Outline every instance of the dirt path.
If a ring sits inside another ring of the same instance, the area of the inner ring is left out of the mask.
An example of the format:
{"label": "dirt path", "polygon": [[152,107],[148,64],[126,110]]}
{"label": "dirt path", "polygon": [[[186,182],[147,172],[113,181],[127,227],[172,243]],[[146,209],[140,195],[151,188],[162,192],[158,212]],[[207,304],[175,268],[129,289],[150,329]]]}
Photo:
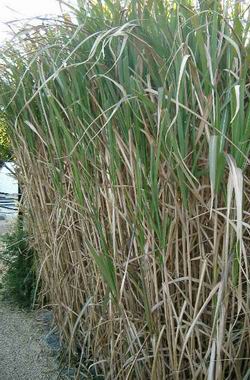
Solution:
{"label": "dirt path", "polygon": [[0,380],[56,380],[58,375],[57,369],[58,365],[55,359],[47,353],[41,342],[42,332],[36,322],[34,313],[26,313],[1,302],[0,305]]}
{"label": "dirt path", "polygon": [[[2,301],[0,296],[0,380],[58,380],[62,378],[58,376],[58,362],[46,345],[44,338],[46,334],[38,323],[36,312],[25,312],[10,304]],[[0,235],[10,231],[11,225],[5,221],[0,221]],[[0,261],[0,276],[4,266]]]}

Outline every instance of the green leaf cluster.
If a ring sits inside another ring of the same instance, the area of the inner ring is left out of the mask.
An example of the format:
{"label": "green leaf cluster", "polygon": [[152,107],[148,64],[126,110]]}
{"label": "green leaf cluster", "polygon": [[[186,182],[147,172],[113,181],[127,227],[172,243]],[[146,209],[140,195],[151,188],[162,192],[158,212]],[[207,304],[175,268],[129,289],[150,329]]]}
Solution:
{"label": "green leaf cluster", "polygon": [[10,139],[9,139],[7,131],[7,124],[4,118],[0,116],[0,160],[2,161],[6,161],[10,159],[12,154],[11,147]]}

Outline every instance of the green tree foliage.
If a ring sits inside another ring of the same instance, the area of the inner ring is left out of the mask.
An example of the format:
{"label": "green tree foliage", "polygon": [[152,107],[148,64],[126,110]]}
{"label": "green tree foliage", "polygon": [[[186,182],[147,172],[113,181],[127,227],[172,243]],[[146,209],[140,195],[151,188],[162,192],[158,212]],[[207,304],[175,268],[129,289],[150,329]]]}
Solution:
{"label": "green tree foliage", "polygon": [[6,160],[10,159],[11,155],[11,149],[10,140],[7,133],[7,124],[3,117],[0,116],[0,160]]}

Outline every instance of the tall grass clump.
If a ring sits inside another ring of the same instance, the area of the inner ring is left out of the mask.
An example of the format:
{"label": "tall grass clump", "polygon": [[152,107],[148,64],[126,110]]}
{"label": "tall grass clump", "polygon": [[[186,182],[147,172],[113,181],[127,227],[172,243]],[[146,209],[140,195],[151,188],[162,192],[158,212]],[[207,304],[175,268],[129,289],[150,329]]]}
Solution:
{"label": "tall grass clump", "polygon": [[0,84],[1,102],[19,165],[30,228],[36,238],[34,246],[39,255],[40,265],[38,271],[43,284],[41,294],[52,304],[62,334],[72,355],[80,351],[80,360],[91,359],[91,367],[103,374],[105,379],[248,379],[250,364],[249,210],[250,202],[249,161],[250,116],[249,57],[249,8],[240,2],[200,1],[112,1],[80,2],[72,17],[66,15],[56,22],[31,28],[19,33],[13,43],[2,50],[2,66]]}

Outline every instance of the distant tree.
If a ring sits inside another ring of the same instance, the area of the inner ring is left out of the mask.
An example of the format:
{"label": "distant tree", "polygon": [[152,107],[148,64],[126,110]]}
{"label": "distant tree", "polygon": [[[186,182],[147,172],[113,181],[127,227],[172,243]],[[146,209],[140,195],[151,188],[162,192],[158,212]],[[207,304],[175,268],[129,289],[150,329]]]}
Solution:
{"label": "distant tree", "polygon": [[0,166],[2,166],[1,164],[2,162],[10,159],[12,154],[10,140],[7,133],[7,124],[4,118],[5,117],[0,116]]}

